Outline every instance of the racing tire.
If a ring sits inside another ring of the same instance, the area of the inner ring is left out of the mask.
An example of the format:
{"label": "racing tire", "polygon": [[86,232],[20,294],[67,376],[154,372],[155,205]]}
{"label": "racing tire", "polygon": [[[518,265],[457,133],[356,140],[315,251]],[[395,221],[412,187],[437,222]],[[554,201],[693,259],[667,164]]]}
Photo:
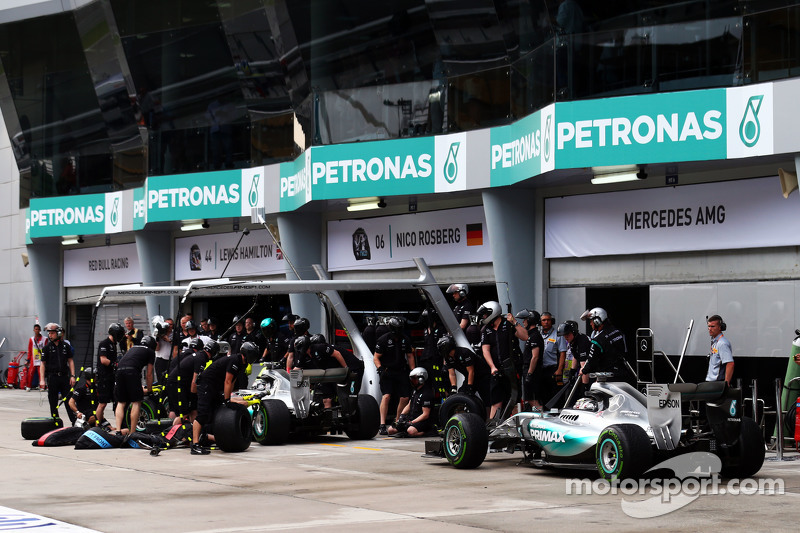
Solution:
{"label": "racing tire", "polygon": [[439,407],[438,424],[438,428],[444,428],[449,420],[456,414],[467,412],[477,414],[485,423],[486,415],[486,409],[481,400],[477,397],[471,394],[457,393],[446,398]]}
{"label": "racing tire", "polygon": [[154,419],[148,420],[145,424],[145,429],[144,433],[151,434],[159,434],[168,431],[172,426],[174,422],[172,419],[166,418],[161,418],[159,419]]}
{"label": "racing tire", "polygon": [[621,424],[608,426],[599,435],[595,451],[596,465],[600,476],[606,480],[638,479],[652,464],[653,451],[650,439],[644,429],[634,424]]}
{"label": "racing tire", "polygon": [[763,465],[766,449],[760,426],[752,419],[748,417],[743,417],[740,428],[740,434],[738,442],[734,448],[735,460],[736,464],[724,465],[721,472],[724,477],[742,479],[751,477],[757,473]]}
{"label": "racing tire", "polygon": [[[139,415],[139,419],[135,431],[140,432],[147,432],[147,424],[152,420],[156,420],[158,409],[154,403],[148,399],[142,401]],[[125,428],[130,428],[131,411],[132,405],[129,403],[126,407],[123,423]]]}
{"label": "racing tire", "polygon": [[64,427],[63,419],[59,418],[47,417],[33,417],[25,419],[21,423],[21,434],[23,439],[30,440],[35,440],[52,431]]}
{"label": "racing tire", "polygon": [[359,394],[357,398],[357,409],[350,422],[346,425],[345,434],[352,440],[370,440],[376,436],[380,428],[380,412],[379,407],[375,399],[371,395],[363,394]]}
{"label": "racing tire", "polygon": [[252,421],[249,413],[246,407],[240,404],[233,403],[228,405],[224,405],[218,408],[214,416],[213,425],[213,433],[216,443],[220,450],[231,453],[237,453],[245,451],[249,448],[252,438]]}
{"label": "racing tire", "polygon": [[460,469],[474,469],[481,465],[486,456],[488,448],[488,432],[484,420],[475,413],[465,412],[457,414],[448,420],[444,428],[443,443],[444,456],[453,467]]}
{"label": "racing tire", "polygon": [[289,438],[291,422],[291,415],[287,406],[282,401],[273,399],[268,399],[262,401],[252,415],[252,429],[253,439],[261,445],[280,445],[285,443]]}

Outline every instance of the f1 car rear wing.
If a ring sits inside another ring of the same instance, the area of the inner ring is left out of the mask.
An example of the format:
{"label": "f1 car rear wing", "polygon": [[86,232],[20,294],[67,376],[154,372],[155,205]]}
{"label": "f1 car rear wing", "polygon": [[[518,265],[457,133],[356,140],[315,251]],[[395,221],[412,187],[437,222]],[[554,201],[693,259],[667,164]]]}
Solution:
{"label": "f1 car rear wing", "polygon": [[415,279],[331,280],[326,270],[320,265],[313,265],[318,280],[286,280],[252,281],[233,280],[226,278],[193,281],[186,286],[145,286],[137,284],[105,287],[98,300],[96,308],[109,296],[179,296],[182,303],[192,296],[249,296],[265,294],[314,293],[329,303],[334,313],[345,329],[353,347],[354,354],[365,363],[364,385],[372,396],[380,397],[377,374],[371,353],[353,319],[339,295],[339,291],[362,291],[415,289],[423,291],[445,326],[460,347],[471,348],[455,317],[424,259],[414,257],[414,262],[421,275]]}

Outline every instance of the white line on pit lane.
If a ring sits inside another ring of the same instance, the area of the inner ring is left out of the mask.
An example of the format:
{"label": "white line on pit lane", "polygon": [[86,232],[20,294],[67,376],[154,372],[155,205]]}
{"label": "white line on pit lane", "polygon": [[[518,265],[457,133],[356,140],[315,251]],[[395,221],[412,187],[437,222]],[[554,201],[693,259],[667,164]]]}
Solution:
{"label": "white line on pit lane", "polygon": [[100,533],[100,532],[37,515],[32,514],[1,506],[0,507],[0,531],[18,531],[26,529],[36,529],[37,532],[50,533]]}

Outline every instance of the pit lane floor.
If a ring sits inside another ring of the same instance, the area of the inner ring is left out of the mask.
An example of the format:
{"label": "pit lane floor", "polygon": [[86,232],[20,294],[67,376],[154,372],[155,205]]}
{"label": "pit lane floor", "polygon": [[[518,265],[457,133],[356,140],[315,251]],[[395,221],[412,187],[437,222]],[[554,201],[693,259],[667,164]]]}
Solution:
{"label": "pit lane floor", "polygon": [[46,448],[34,447],[20,436],[20,421],[29,416],[48,416],[45,393],[3,389],[0,393],[0,464],[2,468],[0,506],[21,510],[103,532],[159,531],[180,532],[341,531],[352,533],[379,531],[451,532],[561,530],[600,531],[796,531],[800,517],[800,461],[782,462],[767,461],[756,479],[783,479],[785,494],[703,495],[679,509],[655,518],[634,519],[622,512],[621,500],[644,501],[647,495],[595,494],[567,495],[566,485],[569,479],[589,477],[586,472],[543,470],[516,465],[521,454],[493,453],[478,470],[460,471],[448,466],[444,460],[420,458],[425,444],[419,439],[376,438],[370,441],[351,441],[345,437],[329,436],[269,448],[254,444],[245,453],[229,454],[214,450],[209,456],[191,456],[188,449],[165,450],[158,457],[136,449],[76,450],[71,447]]}

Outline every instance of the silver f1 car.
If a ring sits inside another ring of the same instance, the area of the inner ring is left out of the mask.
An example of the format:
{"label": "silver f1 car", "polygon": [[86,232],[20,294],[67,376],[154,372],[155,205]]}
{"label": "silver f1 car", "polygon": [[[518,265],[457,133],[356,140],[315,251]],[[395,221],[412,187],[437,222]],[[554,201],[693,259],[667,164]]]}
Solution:
{"label": "silver f1 car", "polygon": [[524,453],[524,462],[532,465],[566,468],[596,469],[605,480],[635,478],[655,464],[658,457],[666,458],[688,452],[705,451],[720,456],[723,475],[745,478],[755,474],[763,464],[765,448],[760,428],[753,420],[742,416],[741,390],[727,387],[725,382],[666,384],[649,384],[644,395],[626,382],[608,382],[609,374],[596,374],[597,380],[586,393],[569,408],[547,413],[523,412],[515,414],[491,429],[475,413],[460,413],[448,419],[439,439],[426,442],[426,455],[444,457],[456,468],[477,468],[484,460],[488,450]]}
{"label": "silver f1 car", "polygon": [[[380,420],[377,402],[371,395],[358,393],[362,376],[346,367],[323,370],[314,369],[310,370],[294,369],[291,374],[278,367],[277,363],[267,363],[250,388],[238,391],[237,395],[248,404],[253,423],[253,439],[261,444],[282,444],[293,434],[316,434],[344,432],[349,438],[360,440],[371,439],[378,433]],[[337,394],[331,409],[325,409],[319,394],[315,394],[313,386],[319,383],[336,383]]]}

